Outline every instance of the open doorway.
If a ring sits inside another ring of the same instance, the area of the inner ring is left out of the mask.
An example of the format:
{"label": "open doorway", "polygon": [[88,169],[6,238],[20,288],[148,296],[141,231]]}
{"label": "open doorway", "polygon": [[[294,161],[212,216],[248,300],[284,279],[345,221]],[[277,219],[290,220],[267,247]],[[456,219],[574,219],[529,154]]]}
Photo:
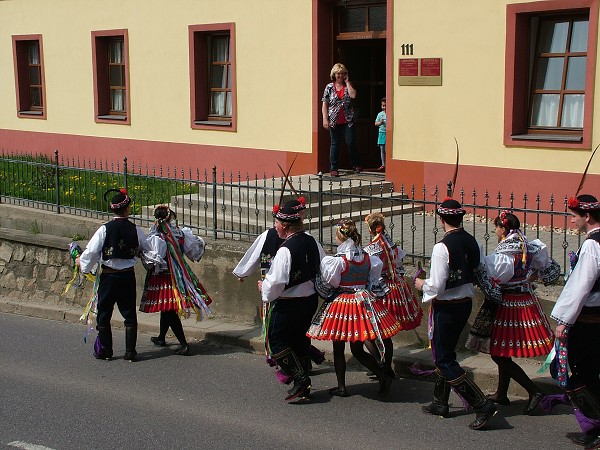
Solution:
{"label": "open doorway", "polygon": [[[377,170],[381,164],[380,153],[377,143],[378,128],[374,124],[376,116],[381,110],[381,99],[386,96],[386,37],[387,5],[385,1],[377,0],[340,0],[329,3],[330,27],[329,33],[321,28],[320,39],[329,36],[331,48],[330,58],[319,59],[319,73],[328,73],[333,64],[339,62],[344,64],[348,70],[350,79],[357,92],[357,97],[354,101],[356,134],[356,140],[361,166],[366,170]],[[329,133],[322,129],[319,141],[319,160],[324,162],[325,154],[329,154]],[[344,142],[340,152],[340,168],[350,168],[347,149]]]}

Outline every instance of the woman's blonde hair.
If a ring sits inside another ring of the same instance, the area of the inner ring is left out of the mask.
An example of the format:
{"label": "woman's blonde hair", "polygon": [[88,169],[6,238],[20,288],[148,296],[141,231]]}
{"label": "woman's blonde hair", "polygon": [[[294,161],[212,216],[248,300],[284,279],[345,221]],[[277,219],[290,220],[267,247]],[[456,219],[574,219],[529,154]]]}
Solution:
{"label": "woman's blonde hair", "polygon": [[348,239],[352,239],[356,245],[361,246],[361,236],[357,229],[356,225],[353,220],[347,219],[341,219],[337,225],[336,231],[336,235],[341,242],[345,241]]}
{"label": "woman's blonde hair", "polygon": [[382,213],[371,213],[365,217],[365,221],[371,233],[375,234],[379,234],[385,231],[385,224],[384,217]]}
{"label": "woman's blonde hair", "polygon": [[336,63],[332,68],[330,74],[330,76],[331,80],[335,80],[335,77],[336,73],[346,73],[348,72],[344,64],[340,63]]}

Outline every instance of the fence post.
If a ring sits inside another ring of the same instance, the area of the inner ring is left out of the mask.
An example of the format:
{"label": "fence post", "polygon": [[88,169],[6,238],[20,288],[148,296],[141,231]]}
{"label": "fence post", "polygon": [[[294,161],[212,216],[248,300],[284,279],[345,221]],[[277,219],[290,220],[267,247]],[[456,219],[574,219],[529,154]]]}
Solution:
{"label": "fence post", "polygon": [[56,175],[55,175],[56,197],[56,210],[57,214],[60,214],[60,191],[59,172],[59,168],[58,151],[56,148],[55,153],[55,171]]}
{"label": "fence post", "polygon": [[213,217],[212,221],[213,223],[213,237],[216,241],[217,237],[217,185],[216,180],[217,174],[215,165],[213,165],[212,172],[212,195]]}
{"label": "fence post", "polygon": [[124,175],[124,187],[127,192],[128,186],[128,180],[127,161],[127,157],[124,157],[123,159],[124,163],[123,167]]}
{"label": "fence post", "polygon": [[454,186],[453,185],[452,181],[448,181],[447,186],[447,197],[452,197],[453,191]]}
{"label": "fence post", "polygon": [[319,237],[319,242],[323,243],[323,213],[322,215],[323,209],[323,173],[319,171],[318,176],[318,215]]}

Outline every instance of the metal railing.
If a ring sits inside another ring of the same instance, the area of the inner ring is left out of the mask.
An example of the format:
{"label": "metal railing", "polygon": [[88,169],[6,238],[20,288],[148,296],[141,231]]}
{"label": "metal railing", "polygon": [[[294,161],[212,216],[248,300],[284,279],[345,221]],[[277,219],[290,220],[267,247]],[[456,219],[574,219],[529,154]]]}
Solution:
{"label": "metal railing", "polygon": [[[179,169],[175,167],[151,167],[130,162],[125,158],[120,162],[60,158],[57,150],[52,159],[42,156],[3,151],[0,155],[0,198],[2,202],[66,214],[105,219],[110,217],[103,195],[107,189],[125,187],[134,201],[133,220],[141,226],[149,226],[153,221],[154,205],[168,202],[177,213],[179,223],[189,227],[199,234],[217,239],[251,240],[273,224],[272,205],[279,203],[283,177],[264,173],[260,176],[207,169]],[[306,228],[331,251],[336,245],[332,227],[343,217],[355,220],[365,241],[369,234],[363,219],[367,213],[381,211],[385,214],[388,233],[407,253],[409,262],[429,259],[433,246],[444,235],[434,207],[447,195],[445,190],[401,186],[397,189],[378,174],[371,181],[366,174],[358,178],[332,178],[318,174],[290,178],[297,195],[305,196],[308,208],[305,217]],[[493,220],[503,208],[513,210],[522,222],[522,231],[531,239],[541,239],[547,246],[550,254],[564,269],[569,261],[568,252],[579,248],[581,237],[569,229],[569,216],[566,197],[557,201],[553,195],[548,199],[542,199],[538,193],[532,200],[527,194],[518,199],[511,193],[506,198],[499,192],[494,195],[487,190],[483,193],[461,191],[456,196],[468,212],[463,225],[484,247],[486,254],[492,251],[496,242]],[[285,200],[293,195],[288,186]]]}

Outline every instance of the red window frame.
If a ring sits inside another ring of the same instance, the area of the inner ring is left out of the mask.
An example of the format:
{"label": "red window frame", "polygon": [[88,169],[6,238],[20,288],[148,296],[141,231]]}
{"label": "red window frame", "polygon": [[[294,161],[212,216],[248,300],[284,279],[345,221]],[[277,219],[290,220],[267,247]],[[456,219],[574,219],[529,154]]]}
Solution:
{"label": "red window frame", "polygon": [[[235,54],[235,23],[221,23],[219,24],[189,25],[190,91],[190,107],[191,129],[231,131],[237,131],[237,108]],[[230,80],[228,84],[227,94],[231,94],[231,117],[214,117],[209,114],[210,96],[215,90],[211,89],[210,82],[211,66],[209,56],[209,37],[227,34],[229,38],[229,60]]]}
{"label": "red window frame", "polygon": [[[594,101],[594,86],[597,49],[598,11],[598,0],[551,0],[507,5],[506,36],[504,123],[504,144],[508,146],[589,149],[592,145],[592,120]],[[570,15],[587,11],[589,19],[586,74],[585,78],[585,97],[583,129],[580,137],[574,137],[568,133],[555,137],[528,133],[530,66],[530,48],[532,44],[530,36],[530,24],[533,17],[545,15]]]}
{"label": "red window frame", "polygon": [[[112,30],[92,31],[91,35],[92,43],[92,57],[94,89],[94,114],[95,122],[100,123],[106,123],[130,125],[131,121],[131,111],[130,102],[131,94],[129,78],[129,64],[128,33],[128,29]],[[124,85],[118,86],[111,86],[109,79],[110,64],[109,53],[110,43],[116,39],[123,39]],[[118,87],[125,87],[125,92],[124,111],[111,111],[111,90]]]}
{"label": "red window frame", "polygon": [[[31,35],[12,35],[13,51],[13,61],[15,81],[17,117],[22,118],[46,119],[46,104],[45,81],[42,34],[33,34]],[[29,59],[29,46],[34,43],[38,44],[39,60],[38,64],[30,64]],[[32,89],[38,89],[41,102],[41,106],[32,106],[31,97],[31,93]],[[38,71],[39,83],[32,83],[30,79],[30,69]]]}

